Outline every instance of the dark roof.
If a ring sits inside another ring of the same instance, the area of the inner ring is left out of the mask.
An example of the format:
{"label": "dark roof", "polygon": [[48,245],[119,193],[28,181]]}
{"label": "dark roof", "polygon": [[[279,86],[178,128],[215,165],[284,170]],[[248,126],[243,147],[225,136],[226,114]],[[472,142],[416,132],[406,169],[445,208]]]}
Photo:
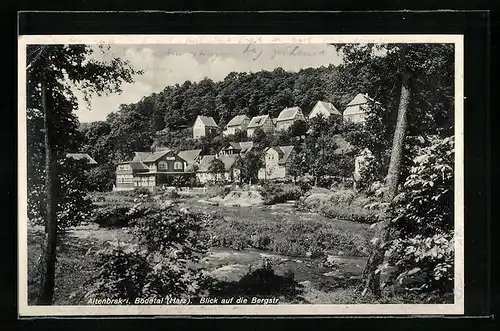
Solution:
{"label": "dark roof", "polygon": [[269,115],[259,115],[261,116],[256,116],[252,118],[248,126],[248,128],[259,127],[261,127],[266,121],[269,117]]}
{"label": "dark roof", "polygon": [[223,155],[218,158],[224,163],[225,169],[227,171],[231,170],[231,169],[238,157],[238,155]]}
{"label": "dark roof", "polygon": [[245,153],[249,151],[253,148],[254,144],[252,141],[248,141],[246,142],[229,142],[229,146],[228,144],[223,150],[228,149],[231,147],[235,150],[236,150],[240,153]]}
{"label": "dark roof", "polygon": [[85,153],[69,153],[65,156],[68,158],[72,158],[72,159],[80,161],[81,160],[86,160],[87,162],[87,164],[93,165],[97,165],[98,163],[89,155]]}
{"label": "dark roof", "polygon": [[229,171],[233,166],[238,157],[238,155],[222,155],[218,157],[215,155],[205,155],[200,162],[198,169],[199,172],[209,172],[209,167],[213,160],[217,158],[223,162],[226,171]]}
{"label": "dark roof", "polygon": [[250,120],[248,116],[244,115],[238,115],[234,117],[227,123],[227,127],[232,126],[239,126],[246,120]]}
{"label": "dark roof", "polygon": [[202,122],[205,126],[214,127],[218,127],[218,126],[213,118],[208,116],[198,115],[198,117]]}
{"label": "dark roof", "polygon": [[204,155],[200,161],[198,168],[198,171],[203,172],[207,172],[210,170],[208,170],[211,163],[216,157],[215,155]]}
{"label": "dark roof", "polygon": [[185,160],[188,164],[189,165],[194,162],[197,157],[201,155],[200,154],[202,150],[200,149],[195,149],[191,150],[184,150],[179,152],[178,155],[180,157]]}

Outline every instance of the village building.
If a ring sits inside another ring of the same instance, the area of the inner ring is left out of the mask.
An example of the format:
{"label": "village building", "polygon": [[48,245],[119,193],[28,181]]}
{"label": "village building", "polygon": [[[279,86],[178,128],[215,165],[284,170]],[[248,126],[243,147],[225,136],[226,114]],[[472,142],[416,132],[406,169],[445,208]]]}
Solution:
{"label": "village building", "polygon": [[67,153],[65,157],[70,158],[77,161],[84,161],[85,163],[85,167],[88,169],[98,166],[98,164],[89,154],[85,153]]}
{"label": "village building", "polygon": [[289,169],[293,153],[294,153],[294,146],[276,146],[272,147],[269,147],[264,150],[264,167],[260,168],[258,174],[258,178],[263,180],[285,178],[288,174]]}
{"label": "village building", "polygon": [[[199,155],[195,156],[197,150],[193,151],[183,151],[178,153],[173,150],[165,150],[154,152],[135,152],[135,156],[131,161],[121,162],[117,164],[116,173],[116,183],[115,188],[119,190],[124,189],[132,189],[135,187],[153,187],[164,184],[170,185],[176,176],[190,174],[194,176],[194,172],[188,170],[190,163],[193,164]],[[184,155],[188,160],[185,159],[179,155]]]}
{"label": "village building", "polygon": [[343,113],[343,120],[347,122],[348,121],[355,123],[365,123],[368,112],[372,103],[380,104],[375,101],[366,94],[359,93],[355,96],[353,100],[348,104]]}
{"label": "village building", "polygon": [[248,141],[246,142],[231,142],[219,151],[217,155],[219,156],[226,155],[243,155],[250,151],[254,147],[254,143],[252,141]]}
{"label": "village building", "polygon": [[212,117],[199,115],[196,119],[193,125],[193,138],[196,139],[209,135],[216,132],[218,128],[218,126],[215,121]]}
{"label": "village building", "polygon": [[321,115],[325,118],[329,118],[331,116],[337,116],[342,117],[342,115],[332,103],[323,101],[317,101],[317,102],[311,111],[308,116],[309,121],[310,120],[320,115]]}
{"label": "village building", "polygon": [[293,123],[300,120],[304,121],[306,120],[304,115],[300,107],[289,107],[291,108],[286,108],[281,111],[279,115],[276,119],[276,130],[279,131],[284,131],[288,130]]}
{"label": "village building", "polygon": [[[198,169],[196,173],[197,180],[202,184],[204,184],[210,181],[230,181],[232,182],[240,180],[240,170],[235,167],[236,161],[239,155],[224,155],[220,156],[214,155],[204,155],[201,160],[198,166]],[[221,160],[224,165],[224,171],[217,173],[213,172],[211,166],[215,159]]]}
{"label": "village building", "polygon": [[227,123],[226,128],[223,132],[223,135],[227,136],[229,135],[233,135],[240,131],[246,132],[247,127],[250,122],[250,118],[248,116],[244,115],[238,115],[234,117]]}
{"label": "village building", "polygon": [[247,137],[252,137],[255,131],[259,128],[260,128],[265,132],[267,133],[274,132],[275,128],[275,124],[274,126],[272,119],[268,116],[270,115],[259,115],[261,116],[257,116],[253,117],[248,125],[247,130]]}

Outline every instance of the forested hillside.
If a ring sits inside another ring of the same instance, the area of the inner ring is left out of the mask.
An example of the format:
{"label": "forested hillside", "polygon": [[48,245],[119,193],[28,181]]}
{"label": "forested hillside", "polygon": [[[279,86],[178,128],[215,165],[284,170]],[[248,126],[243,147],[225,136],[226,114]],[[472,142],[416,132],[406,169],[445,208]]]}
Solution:
{"label": "forested hillside", "polygon": [[[155,143],[183,149],[192,148],[201,148],[208,153],[212,153],[226,142],[223,136],[218,136],[198,141],[193,140],[189,130],[197,115],[213,116],[221,128],[235,115],[246,114],[250,117],[261,114],[269,114],[275,118],[284,107],[300,106],[307,116],[317,100],[330,101],[342,112],[349,101],[358,93],[367,93],[381,103],[384,107],[374,111],[368,120],[366,132],[346,135],[359,148],[369,147],[380,160],[387,159],[393,133],[400,89],[396,65],[383,57],[377,57],[365,65],[333,66],[303,69],[297,72],[288,72],[280,68],[270,71],[260,71],[255,73],[233,72],[217,83],[207,78],[197,83],[189,81],[173,86],[168,86],[162,91],[145,97],[135,104],[123,104],[118,111],[111,113],[105,121],[81,124],[80,131],[83,135],[82,151],[90,154],[101,166],[95,170],[101,178],[113,178],[114,162],[131,159],[134,151],[149,150]],[[454,80],[453,49],[446,46],[430,46],[421,51],[422,60],[435,53],[443,60],[435,63],[426,63],[429,73],[416,77],[412,83],[417,93],[412,100],[409,122],[409,136],[421,134],[445,134],[451,132],[452,126]]]}

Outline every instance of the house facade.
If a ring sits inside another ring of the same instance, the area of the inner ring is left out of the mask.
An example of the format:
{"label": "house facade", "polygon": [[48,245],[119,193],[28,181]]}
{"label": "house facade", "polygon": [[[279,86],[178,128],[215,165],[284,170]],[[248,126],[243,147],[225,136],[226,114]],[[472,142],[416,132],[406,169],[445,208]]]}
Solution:
{"label": "house facade", "polygon": [[342,117],[342,115],[333,104],[328,102],[322,101],[318,101],[315,105],[311,111],[308,116],[309,121],[310,120],[320,115],[321,115],[325,118],[329,118],[331,116],[337,116]]}
{"label": "house facade", "polygon": [[264,153],[264,167],[260,168],[258,174],[258,178],[263,180],[272,179],[282,179],[288,176],[288,170],[290,166],[291,160],[294,153],[294,146],[274,146],[266,149]]}
{"label": "house facade", "polygon": [[250,122],[251,121],[249,117],[245,115],[237,115],[230,120],[226,126],[226,128],[223,132],[223,135],[227,136],[229,135],[233,135],[240,131],[245,132]]}
{"label": "house facade", "polygon": [[[202,185],[210,181],[240,181],[240,170],[235,167],[235,165],[238,155],[224,155],[220,156],[214,155],[204,155],[199,163],[199,167],[196,173],[196,178]],[[214,173],[211,168],[211,165],[216,159],[220,160],[224,165],[224,170],[218,173]]]}
{"label": "house facade", "polygon": [[194,173],[188,170],[189,162],[180,156],[183,153],[178,153],[172,149],[158,152],[136,152],[134,158],[130,161],[118,163],[116,169],[116,189],[132,189],[135,187],[153,187],[164,184],[170,185],[176,176],[194,175]]}
{"label": "house facade", "polygon": [[218,128],[218,126],[213,118],[211,117],[199,115],[196,119],[193,125],[193,138],[196,139],[209,135],[216,132]]}
{"label": "house facade", "polygon": [[261,128],[264,132],[268,133],[276,131],[275,130],[275,124],[274,126],[272,119],[268,116],[270,115],[259,115],[261,116],[257,116],[253,117],[248,125],[247,130],[247,137],[252,137],[255,131],[259,128]]}
{"label": "house facade", "polygon": [[279,131],[283,131],[288,130],[293,123],[297,121],[301,120],[305,121],[306,120],[304,115],[302,111],[299,107],[289,107],[291,108],[286,108],[281,111],[279,115],[276,119],[276,130]]}
{"label": "house facade", "polygon": [[365,123],[368,112],[370,108],[370,104],[373,103],[380,104],[365,94],[360,93],[355,96],[353,100],[348,104],[343,113],[343,121],[349,121],[355,123]]}

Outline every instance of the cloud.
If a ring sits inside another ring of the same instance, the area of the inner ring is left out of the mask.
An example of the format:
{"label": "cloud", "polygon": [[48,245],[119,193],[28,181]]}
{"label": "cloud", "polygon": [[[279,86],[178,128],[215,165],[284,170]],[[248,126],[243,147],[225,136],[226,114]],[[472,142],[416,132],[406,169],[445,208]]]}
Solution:
{"label": "cloud", "polygon": [[[134,68],[143,70],[143,75],[135,77],[135,82],[122,87],[123,93],[92,98],[90,111],[80,97],[77,115],[81,122],[104,120],[108,114],[118,109],[121,104],[133,103],[154,92],[159,92],[169,85],[180,84],[187,80],[199,81],[207,77],[217,82],[223,79],[231,72],[254,72],[262,70],[273,70],[278,67],[292,71],[297,71],[303,68],[312,67],[326,66],[332,63],[337,64],[341,61],[334,49],[323,44],[305,45],[216,45],[198,44],[196,45],[113,45],[105,54],[96,47],[95,58],[99,60],[108,60],[114,57],[119,57],[130,62]],[[247,51],[253,48],[254,52]]]}

